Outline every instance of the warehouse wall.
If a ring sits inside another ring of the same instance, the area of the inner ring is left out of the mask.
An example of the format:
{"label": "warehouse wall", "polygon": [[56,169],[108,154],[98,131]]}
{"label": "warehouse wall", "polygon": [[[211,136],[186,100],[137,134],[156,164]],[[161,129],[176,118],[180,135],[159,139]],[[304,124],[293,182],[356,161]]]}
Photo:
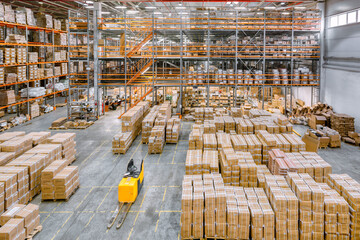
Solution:
{"label": "warehouse wall", "polygon": [[[324,43],[324,59],[322,71],[321,100],[333,106],[335,111],[348,114],[356,118],[356,127],[359,132],[360,128],[360,106],[359,108],[360,99],[360,23],[332,28],[329,29],[325,24]],[[329,16],[358,8],[360,8],[360,0],[327,0],[325,4],[325,9],[326,25]]]}

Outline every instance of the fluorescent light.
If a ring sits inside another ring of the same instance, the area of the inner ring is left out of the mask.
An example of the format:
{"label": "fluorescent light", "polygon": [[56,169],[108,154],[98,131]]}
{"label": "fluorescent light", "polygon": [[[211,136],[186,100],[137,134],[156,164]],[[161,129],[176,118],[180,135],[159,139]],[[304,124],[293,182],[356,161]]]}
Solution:
{"label": "fluorescent light", "polygon": [[302,10],[306,9],[306,7],[300,6],[296,6],[298,7],[294,7],[294,9]]}
{"label": "fluorescent light", "polygon": [[127,14],[136,14],[140,12],[136,10],[135,10],[130,10],[125,13]]}
{"label": "fluorescent light", "polygon": [[104,15],[107,15],[111,13],[109,12],[100,12]]}
{"label": "fluorescent light", "polygon": [[161,16],[159,16],[158,19],[165,19],[165,17]]}
{"label": "fluorescent light", "polygon": [[246,10],[246,7],[236,7],[233,9],[238,10]]}
{"label": "fluorescent light", "polygon": [[189,13],[185,12],[179,12],[179,14],[187,15]]}
{"label": "fluorescent light", "polygon": [[276,7],[268,6],[269,7],[265,7],[263,8],[269,10],[272,9],[276,9]]}
{"label": "fluorescent light", "polygon": [[186,9],[186,7],[174,7],[177,9]]}
{"label": "fluorescent light", "polygon": [[258,15],[262,15],[264,13],[260,12],[257,12]]}
{"label": "fluorescent light", "polygon": [[126,9],[128,7],[121,5],[117,6],[114,8],[121,9]]}
{"label": "fluorescent light", "polygon": [[154,12],[154,15],[161,15],[163,13],[159,12]]}
{"label": "fluorescent light", "polygon": [[90,9],[94,8],[94,6],[85,6],[85,8]]}
{"label": "fluorescent light", "polygon": [[145,9],[156,9],[156,7],[152,6],[149,6],[145,7]]}
{"label": "fluorescent light", "polygon": [[288,12],[282,12],[283,15],[290,15],[290,13]]}
{"label": "fluorescent light", "polygon": [[227,5],[231,4],[231,2],[226,2]]}
{"label": "fluorescent light", "polygon": [[86,1],[86,4],[93,4],[93,1]]}

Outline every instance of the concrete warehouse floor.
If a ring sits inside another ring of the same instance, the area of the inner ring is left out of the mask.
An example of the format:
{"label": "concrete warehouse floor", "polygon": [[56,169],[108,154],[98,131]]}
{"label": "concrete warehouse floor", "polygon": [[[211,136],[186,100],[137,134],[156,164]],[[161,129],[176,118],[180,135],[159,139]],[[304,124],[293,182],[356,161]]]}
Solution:
{"label": "concrete warehouse floor", "polygon": [[[188,138],[192,123],[182,122],[180,141],[176,144],[167,144],[162,154],[147,154],[147,145],[140,143],[141,135],[134,141],[131,147],[125,155],[113,155],[111,151],[111,143],[113,135],[121,129],[121,121],[117,119],[119,112],[109,112],[92,126],[85,130],[72,130],[78,134],[76,138],[77,160],[72,164],[80,167],[80,187],[68,202],[41,201],[40,194],[31,202],[40,205],[41,223],[44,229],[35,236],[34,240],[47,239],[144,239],[180,239],[181,184],[185,170],[186,152],[188,148]],[[133,157],[137,167],[144,158],[145,181],[143,188],[137,200],[131,209],[121,229],[117,230],[115,225],[109,232],[106,228],[109,220],[118,203],[117,198],[117,185],[125,172],[127,163]],[[359,167],[360,159],[359,148],[343,143],[341,149],[334,149],[320,150],[319,154],[332,165],[334,173],[347,173],[360,182]],[[66,115],[66,107],[37,118],[24,125],[13,128],[9,131],[48,131],[51,122]],[[303,126],[295,126],[296,130],[302,134],[306,131],[307,127]],[[55,133],[64,131],[51,131]]]}

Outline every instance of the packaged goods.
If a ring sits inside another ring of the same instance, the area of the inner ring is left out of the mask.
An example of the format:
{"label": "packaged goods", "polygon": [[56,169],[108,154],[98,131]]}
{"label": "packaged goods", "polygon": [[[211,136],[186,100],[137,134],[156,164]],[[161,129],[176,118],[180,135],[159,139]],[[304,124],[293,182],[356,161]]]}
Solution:
{"label": "packaged goods", "polygon": [[162,153],[163,148],[165,143],[165,126],[163,125],[157,125],[159,126],[154,126],[151,131],[149,139],[148,153]]}
{"label": "packaged goods", "polygon": [[42,143],[45,143],[46,139],[50,137],[51,136],[51,132],[42,131],[40,132],[31,132],[27,134],[26,135],[26,136],[31,138],[32,139],[32,143],[34,147],[35,146]]}
{"label": "packaged goods", "polygon": [[15,103],[15,97],[14,90],[2,90],[4,91],[0,91],[0,105],[5,106],[3,105],[8,105],[14,103]]}
{"label": "packaged goods", "polygon": [[179,139],[180,133],[180,121],[179,117],[175,116],[177,117],[172,117],[167,121],[166,130],[166,143],[177,143]]}
{"label": "packaged goods", "polygon": [[76,151],[75,146],[76,148],[76,144],[75,140],[76,134],[74,133],[58,133],[50,137],[45,140],[45,143],[52,144],[61,145],[61,157],[67,160],[71,163],[75,160]]}
{"label": "packaged goods", "polygon": [[54,190],[54,199],[68,199],[74,191],[78,188],[79,184],[79,176],[78,167],[76,166],[70,166],[66,167],[53,178]]}
{"label": "packaged goods", "polygon": [[339,133],[342,137],[346,137],[348,136],[348,132],[353,132],[355,131],[354,122],[354,117],[344,114],[332,114],[330,118],[331,122],[331,128]]}
{"label": "packaged goods", "polygon": [[41,183],[42,199],[44,200],[51,199],[55,199],[55,186],[53,180],[56,175],[60,173],[63,169],[69,165],[68,161],[61,160],[57,160],[53,162],[41,172]]}

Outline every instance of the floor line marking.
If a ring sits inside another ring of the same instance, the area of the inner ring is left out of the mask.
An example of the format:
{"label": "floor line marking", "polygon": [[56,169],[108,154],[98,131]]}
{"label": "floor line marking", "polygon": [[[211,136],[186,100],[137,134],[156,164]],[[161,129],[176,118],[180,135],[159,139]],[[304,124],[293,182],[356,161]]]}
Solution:
{"label": "floor line marking", "polygon": [[84,229],[89,225],[95,215],[95,212],[90,218],[88,222],[84,227]]}
{"label": "floor line marking", "polygon": [[120,156],[120,154],[116,155],[118,156],[113,160],[113,162],[117,161],[117,160]]}
{"label": "floor line marking", "polygon": [[156,223],[155,230],[154,230],[156,234],[157,230],[159,221],[161,213],[162,212],[159,212],[158,217],[158,219]]}
{"label": "floor line marking", "polygon": [[147,190],[146,190],[143,198],[141,203],[140,208],[141,208],[144,202],[147,192]]}
{"label": "floor line marking", "polygon": [[164,202],[167,189],[167,187],[165,187],[165,190],[163,196],[162,202]]}
{"label": "floor line marking", "polygon": [[159,164],[160,159],[162,155],[162,152],[161,152],[158,159],[157,164]]}
{"label": "floor line marking", "polygon": [[80,206],[92,191],[94,188],[93,186],[86,195],[81,201],[75,209],[75,210],[79,208]]}
{"label": "floor line marking", "polygon": [[50,212],[47,216],[42,222],[41,224],[43,224],[52,213],[55,212],[56,208],[63,202],[59,202],[57,206],[51,211],[53,212]]}
{"label": "floor line marking", "polygon": [[81,162],[80,166],[84,164],[94,153],[99,151],[102,146],[108,141],[106,140],[104,141],[103,142],[100,146],[99,146],[86,158]]}
{"label": "floor line marking", "polygon": [[60,231],[65,225],[73,214],[73,212],[66,220],[60,228],[55,234],[51,240],[53,240],[57,235]]}
{"label": "floor line marking", "polygon": [[103,203],[106,198],[110,192],[111,191],[111,187],[109,190],[102,200],[100,204],[97,208],[96,211],[98,211],[100,207]]}

